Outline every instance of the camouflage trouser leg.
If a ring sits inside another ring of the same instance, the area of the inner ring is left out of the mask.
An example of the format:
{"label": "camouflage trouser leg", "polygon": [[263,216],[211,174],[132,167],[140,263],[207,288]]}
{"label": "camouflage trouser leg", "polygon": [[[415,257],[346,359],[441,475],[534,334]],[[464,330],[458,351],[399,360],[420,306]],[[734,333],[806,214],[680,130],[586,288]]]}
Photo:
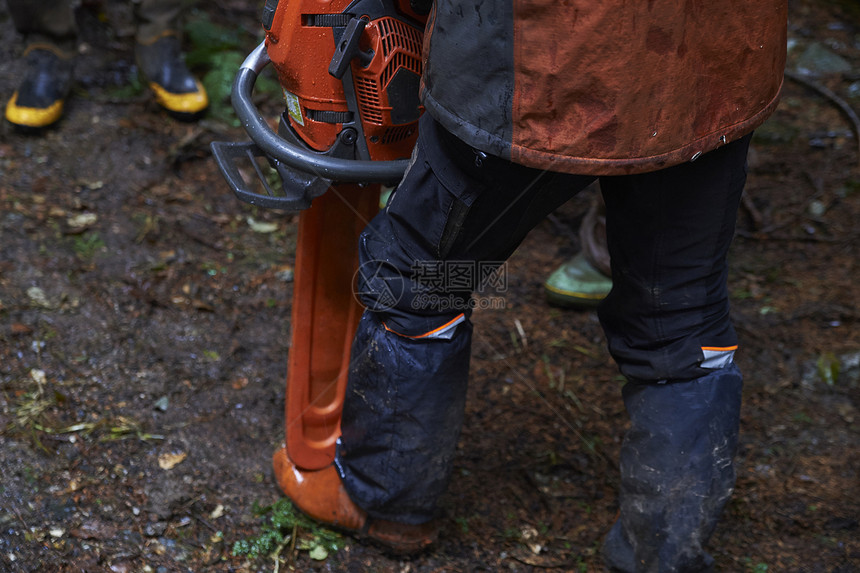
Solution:
{"label": "camouflage trouser leg", "polygon": [[181,30],[180,16],[186,7],[190,4],[189,0],[134,0],[134,13],[137,26],[136,41],[142,44],[150,44],[166,33],[175,34],[180,34]]}
{"label": "camouflage trouser leg", "polygon": [[61,48],[66,51],[71,51],[74,47],[77,35],[77,29],[74,12],[74,2],[70,0],[48,0],[37,2],[30,0],[7,0],[7,5],[16,29],[20,33],[26,35],[28,44],[49,43]]}

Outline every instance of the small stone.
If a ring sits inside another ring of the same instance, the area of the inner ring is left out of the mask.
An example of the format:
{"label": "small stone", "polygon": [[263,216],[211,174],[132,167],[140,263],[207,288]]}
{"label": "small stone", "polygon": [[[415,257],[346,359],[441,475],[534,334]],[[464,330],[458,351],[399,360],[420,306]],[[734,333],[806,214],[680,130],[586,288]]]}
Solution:
{"label": "small stone", "polygon": [[148,537],[158,537],[164,534],[167,528],[167,522],[151,522],[146,524],[144,528],[144,535]]}

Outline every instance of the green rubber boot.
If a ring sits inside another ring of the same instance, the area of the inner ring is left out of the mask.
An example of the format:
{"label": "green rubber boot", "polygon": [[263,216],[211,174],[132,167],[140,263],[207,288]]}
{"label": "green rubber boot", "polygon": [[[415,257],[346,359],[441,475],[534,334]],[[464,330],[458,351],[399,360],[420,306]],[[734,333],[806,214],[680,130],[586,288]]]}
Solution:
{"label": "green rubber boot", "polygon": [[555,270],[544,283],[544,287],[548,302],[553,305],[574,308],[594,308],[606,297],[612,287],[612,280],[604,275],[592,265],[588,261],[583,254],[579,253]]}
{"label": "green rubber boot", "polygon": [[382,186],[380,194],[379,207],[381,209],[385,209],[392,194],[395,188],[391,186]]}

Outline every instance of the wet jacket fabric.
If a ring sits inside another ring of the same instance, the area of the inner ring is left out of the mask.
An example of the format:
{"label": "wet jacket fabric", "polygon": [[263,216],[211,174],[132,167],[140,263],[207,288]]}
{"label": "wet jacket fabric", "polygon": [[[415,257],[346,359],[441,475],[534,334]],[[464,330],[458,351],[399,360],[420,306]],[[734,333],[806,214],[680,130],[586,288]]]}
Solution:
{"label": "wet jacket fabric", "polygon": [[718,2],[663,0],[498,0],[437,0],[427,26],[422,97],[426,110],[446,128],[473,147],[530,167],[590,175],[617,175],[647,172],[688,161],[749,133],[769,116],[777,104],[785,62],[787,4],[785,0],[725,0]]}

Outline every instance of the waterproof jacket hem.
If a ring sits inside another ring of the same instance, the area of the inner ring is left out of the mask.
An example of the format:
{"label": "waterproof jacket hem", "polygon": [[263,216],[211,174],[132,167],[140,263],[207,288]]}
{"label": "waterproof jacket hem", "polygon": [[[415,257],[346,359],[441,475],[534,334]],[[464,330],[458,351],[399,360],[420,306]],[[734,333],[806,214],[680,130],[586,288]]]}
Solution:
{"label": "waterproof jacket hem", "polygon": [[696,159],[701,155],[747,135],[762,124],[774,112],[779,102],[782,85],[770,102],[749,118],[708,134],[678,148],[658,155],[626,158],[599,158],[567,156],[563,154],[546,152],[516,145],[478,127],[459,117],[441,104],[426,90],[423,94],[423,102],[426,109],[444,128],[468,144],[481,151],[492,154],[525,166],[559,172],[582,175],[609,176],[639,174],[666,168]]}

